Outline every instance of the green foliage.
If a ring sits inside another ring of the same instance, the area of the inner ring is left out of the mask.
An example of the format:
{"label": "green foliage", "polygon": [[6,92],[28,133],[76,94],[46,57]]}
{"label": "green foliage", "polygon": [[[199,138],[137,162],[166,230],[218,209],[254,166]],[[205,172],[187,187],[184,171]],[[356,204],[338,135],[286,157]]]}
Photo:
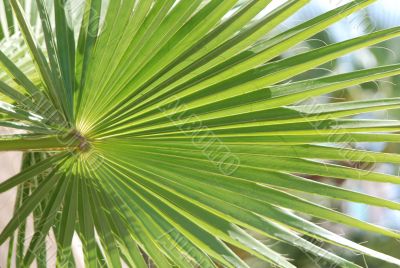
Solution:
{"label": "green foliage", "polygon": [[[390,120],[355,120],[348,117],[363,113],[400,108],[399,98],[316,104],[303,101],[361,84],[400,74],[400,65],[396,64],[294,82],[290,79],[354,51],[400,36],[400,27],[381,30],[338,43],[324,46],[289,57],[283,57],[294,46],[322,32],[332,24],[374,2],[370,0],[355,0],[277,34],[274,30],[310,1],[290,0],[269,12],[262,12],[272,1],[247,0],[243,1],[143,0],[32,1],[2,0],[0,40],[0,126],[24,130],[25,134],[0,137],[0,151],[20,150],[25,152],[23,169],[19,174],[0,184],[0,193],[17,186],[18,193],[14,216],[0,235],[0,244],[10,241],[9,266],[14,258],[19,267],[27,267],[35,260],[40,267],[46,266],[46,235],[54,232],[57,243],[57,266],[75,266],[71,248],[73,236],[77,235],[82,243],[86,266],[128,267],[147,267],[149,263],[161,267],[249,267],[241,256],[243,252],[278,267],[295,267],[285,255],[285,248],[278,250],[261,243],[263,237],[293,246],[328,263],[342,267],[360,267],[311,241],[320,241],[400,266],[400,260],[356,243],[327,230],[312,222],[307,215],[397,239],[400,233],[356,219],[307,199],[308,194],[400,210],[400,204],[313,180],[311,176],[400,184],[400,177],[371,171],[367,164],[400,162],[399,155],[348,148],[355,142],[399,142],[400,121]],[[26,223],[29,215],[34,217],[34,236],[24,249]],[[361,162],[358,168],[348,167],[350,162]]]}

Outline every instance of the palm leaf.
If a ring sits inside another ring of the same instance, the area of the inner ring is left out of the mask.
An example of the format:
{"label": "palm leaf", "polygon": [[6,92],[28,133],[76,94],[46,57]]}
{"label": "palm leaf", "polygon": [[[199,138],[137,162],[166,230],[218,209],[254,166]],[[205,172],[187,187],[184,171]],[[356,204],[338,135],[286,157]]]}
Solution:
{"label": "palm leaf", "polygon": [[[298,44],[321,32],[339,20],[371,4],[374,0],[355,0],[279,33],[276,28],[310,2],[288,0],[270,12],[270,1],[245,0],[209,1],[174,0],[82,1],[31,1],[1,0],[0,13],[5,15],[0,28],[0,126],[26,130],[27,134],[0,136],[0,151],[25,151],[26,163],[20,173],[0,184],[0,193],[18,186],[18,196],[14,216],[0,234],[0,245],[9,239],[8,268],[14,257],[19,265],[30,266],[35,260],[39,266],[46,266],[46,236],[53,231],[57,244],[57,266],[75,266],[71,243],[75,234],[81,240],[86,266],[128,267],[146,267],[153,264],[159,267],[250,267],[239,253],[245,253],[278,267],[295,267],[284,253],[260,242],[263,237],[294,246],[341,267],[359,266],[309,241],[313,238],[399,266],[400,260],[358,244],[316,225],[309,216],[398,239],[400,232],[359,220],[307,198],[311,195],[400,210],[399,203],[310,179],[310,176],[400,184],[400,177],[348,166],[344,162],[358,162],[364,165],[378,163],[400,163],[398,155],[349,148],[348,144],[360,142],[399,142],[400,122],[395,120],[357,120],[350,117],[361,114],[400,108],[399,98],[311,104],[308,100],[360,84],[399,75],[400,66],[396,64],[292,82],[299,75],[353,52],[400,36],[400,26],[382,30],[292,56],[284,54]],[[25,227],[29,214],[34,216],[34,234],[26,249]],[[13,39],[19,45],[12,48]]]}

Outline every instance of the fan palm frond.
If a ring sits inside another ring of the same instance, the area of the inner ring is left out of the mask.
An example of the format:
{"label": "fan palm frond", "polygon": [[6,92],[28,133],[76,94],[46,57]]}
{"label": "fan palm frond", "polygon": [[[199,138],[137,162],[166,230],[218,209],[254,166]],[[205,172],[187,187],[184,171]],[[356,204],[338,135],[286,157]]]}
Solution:
{"label": "fan palm frond", "polygon": [[[8,266],[14,257],[22,268],[34,262],[46,267],[46,236],[54,232],[57,243],[57,262],[58,266],[75,265],[71,247],[73,236],[77,235],[82,243],[86,267],[106,266],[111,267],[147,267],[149,263],[162,267],[249,267],[238,252],[244,252],[279,267],[294,267],[285,255],[262,243],[260,237],[265,237],[294,246],[341,267],[359,267],[353,263],[307,240],[313,238],[399,266],[400,260],[351,241],[313,223],[309,216],[394,238],[400,238],[399,232],[359,220],[308,199],[308,194],[399,210],[400,204],[310,179],[311,175],[333,178],[399,184],[399,177],[370,170],[345,166],[344,162],[377,163],[400,163],[399,155],[348,148],[349,144],[360,142],[399,142],[400,122],[395,120],[355,120],[350,117],[358,114],[400,108],[400,98],[312,104],[302,101],[371,81],[399,75],[400,65],[396,64],[292,82],[292,78],[352,52],[400,36],[400,27],[385,29],[288,57],[279,57],[299,43],[306,40],[347,16],[375,2],[371,0],[354,0],[275,35],[272,31],[310,2],[289,0],[270,11],[270,1],[249,0],[243,1],[142,0],[34,1],[2,0],[0,4],[1,23],[0,60],[1,126],[25,130],[24,134],[0,137],[0,151],[19,150],[25,152],[24,166],[20,173],[0,184],[0,193],[18,187],[18,193],[14,216],[0,234],[0,244],[10,241]],[[24,249],[26,220],[32,214],[34,218],[34,235]]]}

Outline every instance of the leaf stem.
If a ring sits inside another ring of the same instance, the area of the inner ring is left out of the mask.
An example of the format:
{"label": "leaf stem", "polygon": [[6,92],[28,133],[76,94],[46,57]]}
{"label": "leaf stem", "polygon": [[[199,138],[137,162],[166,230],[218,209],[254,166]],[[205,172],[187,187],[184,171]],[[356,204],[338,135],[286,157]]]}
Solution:
{"label": "leaf stem", "polygon": [[77,136],[72,134],[56,135],[31,135],[14,135],[0,136],[0,151],[64,151],[78,149],[80,145],[81,141]]}

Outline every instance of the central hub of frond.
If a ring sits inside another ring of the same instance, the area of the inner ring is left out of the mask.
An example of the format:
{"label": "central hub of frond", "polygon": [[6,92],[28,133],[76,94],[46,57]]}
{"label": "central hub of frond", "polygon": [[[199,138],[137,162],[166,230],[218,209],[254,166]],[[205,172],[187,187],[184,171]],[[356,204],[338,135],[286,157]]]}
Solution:
{"label": "central hub of frond", "polygon": [[90,151],[91,147],[91,145],[89,141],[88,141],[86,137],[85,137],[80,133],[76,131],[74,134],[74,135],[79,141],[79,146],[78,144],[79,151],[83,152],[87,152]]}

